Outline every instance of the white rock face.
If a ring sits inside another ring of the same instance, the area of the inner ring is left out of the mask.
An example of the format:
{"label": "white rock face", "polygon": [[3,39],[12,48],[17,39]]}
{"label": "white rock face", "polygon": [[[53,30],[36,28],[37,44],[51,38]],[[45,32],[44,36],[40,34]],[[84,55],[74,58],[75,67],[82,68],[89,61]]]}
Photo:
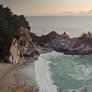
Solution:
{"label": "white rock face", "polygon": [[13,40],[11,45],[10,52],[11,56],[10,54],[9,59],[10,63],[16,64],[14,63],[19,63],[23,62],[24,58],[23,60],[23,56],[27,51],[30,46],[30,44],[32,41],[29,30],[28,29],[24,27],[20,27],[20,36],[18,40],[15,38]]}
{"label": "white rock face", "polygon": [[23,56],[22,50],[19,42],[16,38],[14,38],[10,49],[11,56],[9,57],[10,63],[14,63],[12,64],[19,63],[20,62],[20,58],[24,57]]}

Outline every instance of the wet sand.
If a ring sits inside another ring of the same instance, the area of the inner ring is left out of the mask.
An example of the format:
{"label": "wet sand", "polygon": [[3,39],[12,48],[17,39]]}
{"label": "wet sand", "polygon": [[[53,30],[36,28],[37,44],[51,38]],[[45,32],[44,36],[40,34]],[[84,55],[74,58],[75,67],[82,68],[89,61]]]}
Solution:
{"label": "wet sand", "polygon": [[[37,85],[35,79],[34,64],[33,62],[35,61],[35,58],[31,57],[28,57],[24,59],[27,61],[22,64],[14,64],[16,65],[12,64],[0,63],[0,91],[1,92],[1,90],[7,90],[9,88],[15,88],[17,85],[17,87],[21,87],[25,88],[23,87],[28,88],[33,87],[37,87]],[[29,77],[29,73],[30,71],[30,75]]]}

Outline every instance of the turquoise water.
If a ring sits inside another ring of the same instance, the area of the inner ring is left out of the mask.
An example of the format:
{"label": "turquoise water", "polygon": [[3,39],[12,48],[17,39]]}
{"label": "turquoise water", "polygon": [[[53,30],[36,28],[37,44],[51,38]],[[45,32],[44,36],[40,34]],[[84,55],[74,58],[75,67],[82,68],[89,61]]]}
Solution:
{"label": "turquoise water", "polygon": [[[68,56],[59,54],[56,56],[52,56],[48,59],[51,61],[50,65],[50,69],[52,73],[52,77],[55,82],[55,84],[59,86],[59,88],[63,88],[67,89],[65,88],[69,89],[70,88],[75,89],[80,88],[84,85],[85,81],[90,79],[91,78],[92,68],[92,56]],[[56,80],[58,81],[55,81]]]}
{"label": "turquoise water", "polygon": [[61,53],[53,52],[51,53],[45,54],[40,57],[40,58],[43,58],[39,60],[43,60],[43,62],[49,61],[49,68],[51,75],[52,81],[53,79],[53,84],[57,86],[57,88],[60,88],[64,90],[81,90],[79,91],[77,92],[87,92],[82,90],[85,90],[86,87],[87,91],[88,92],[92,92],[92,87],[91,89],[92,85],[92,56],[74,56],[68,55],[70,56],[64,55]]}
{"label": "turquoise water", "polygon": [[[41,75],[42,78],[44,73],[44,71],[41,71],[42,69],[45,70],[44,67],[43,67],[40,65],[38,65],[40,61],[41,65],[43,62],[44,66],[47,67],[44,63],[47,62],[49,62],[49,69],[51,76],[52,81],[53,79],[53,84],[60,88],[64,90],[68,89],[73,90],[79,90],[76,92],[92,92],[92,59],[92,55],[90,56],[74,56],[64,55],[61,53],[54,52],[46,54],[40,56],[37,66],[40,67],[41,67],[41,69],[39,68],[40,75]],[[92,16],[30,16],[26,17],[30,24],[32,29],[31,31],[37,34],[37,35],[41,35],[46,34],[52,31],[55,31],[59,33],[67,32],[70,36],[79,36],[84,32],[88,32],[88,31],[92,32]],[[44,83],[45,85],[47,84],[52,85],[49,82],[48,78],[51,78],[46,75],[44,75],[44,77],[42,81],[47,82],[47,81],[44,80],[48,80],[48,82],[49,83]],[[48,68],[45,69],[47,69],[45,72],[47,71],[48,72]],[[44,82],[40,83],[42,86],[43,83]],[[39,80],[39,73],[38,74],[38,78]],[[83,91],[86,89],[87,89],[87,91]],[[45,87],[43,84],[43,88]],[[48,88],[49,89],[52,87]],[[48,91],[51,92],[53,91]],[[69,92],[71,92],[70,90]],[[46,78],[48,79],[45,79]]]}

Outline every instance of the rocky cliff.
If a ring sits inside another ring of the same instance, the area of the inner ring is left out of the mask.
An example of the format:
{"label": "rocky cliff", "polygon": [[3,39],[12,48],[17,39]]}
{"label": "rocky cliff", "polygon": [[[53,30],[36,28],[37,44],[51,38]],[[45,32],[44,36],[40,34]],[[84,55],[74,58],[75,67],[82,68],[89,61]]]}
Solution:
{"label": "rocky cliff", "polygon": [[13,13],[10,8],[6,7],[4,7],[4,6],[0,4],[0,62],[6,62],[4,61],[8,62],[7,61],[14,63],[21,61],[19,59],[19,57],[23,57],[23,54],[26,53],[27,50],[30,45],[30,42],[32,42],[32,40],[30,36],[30,31],[29,33],[30,28],[29,24],[26,19],[24,15],[18,15]]}
{"label": "rocky cliff", "polygon": [[50,32],[49,34],[42,36],[39,37],[34,34],[32,34],[33,43],[34,41],[36,44],[41,46],[45,48],[51,48],[56,51],[59,52],[63,52],[64,54],[73,55],[88,55],[92,54],[92,33],[89,32],[85,34],[84,32],[80,37],[78,37],[70,38],[68,34],[64,32],[63,34],[57,34],[57,33],[53,31],[54,32]]}
{"label": "rocky cliff", "polygon": [[50,43],[52,48],[57,51],[59,52],[63,52],[64,54],[75,55],[88,55],[92,54],[92,38],[91,33],[87,32],[89,33],[85,34],[86,35],[85,37],[83,33],[80,37],[72,38],[70,38],[66,39],[61,37],[57,38]]}
{"label": "rocky cliff", "polygon": [[44,47],[50,47],[50,43],[55,39],[58,39],[60,37],[65,38],[65,39],[70,37],[64,32],[64,34],[62,34],[62,35],[57,33],[54,31],[51,32],[46,35],[38,36],[33,33],[31,34],[33,42],[33,43],[37,43],[36,44],[41,46]]}
{"label": "rocky cliff", "polygon": [[32,44],[32,40],[30,34],[31,34],[29,30],[28,29],[28,28],[22,26],[19,28],[20,36],[18,39],[15,37],[12,42],[10,50],[9,62],[12,63],[19,63],[23,62],[23,55],[26,54],[27,50]]}

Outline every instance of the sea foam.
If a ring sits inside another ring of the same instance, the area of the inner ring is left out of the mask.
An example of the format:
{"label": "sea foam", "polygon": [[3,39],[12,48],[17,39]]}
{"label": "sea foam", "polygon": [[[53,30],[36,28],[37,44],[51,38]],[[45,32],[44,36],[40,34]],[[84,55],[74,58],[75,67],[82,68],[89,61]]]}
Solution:
{"label": "sea foam", "polygon": [[57,92],[57,88],[54,84],[53,86],[53,80],[51,78],[51,74],[49,70],[49,65],[50,61],[45,58],[44,55],[45,54],[41,55],[40,56],[36,62],[35,60],[35,74],[36,80],[40,90],[40,92]]}
{"label": "sea foam", "polygon": [[[35,61],[35,75],[37,83],[40,89],[40,92],[57,92],[57,88],[61,88],[62,90],[62,92],[67,92],[65,91],[72,92],[74,91],[79,92],[85,92],[84,90],[88,89],[88,92],[91,92],[92,90],[90,86],[92,86],[92,77],[91,79],[92,73],[92,65],[90,61],[91,57],[92,56],[87,56],[83,57],[79,56],[68,56],[61,53],[58,53],[54,51],[53,52],[46,54],[44,54],[40,55],[37,61]],[[55,85],[52,84],[54,83]]]}

